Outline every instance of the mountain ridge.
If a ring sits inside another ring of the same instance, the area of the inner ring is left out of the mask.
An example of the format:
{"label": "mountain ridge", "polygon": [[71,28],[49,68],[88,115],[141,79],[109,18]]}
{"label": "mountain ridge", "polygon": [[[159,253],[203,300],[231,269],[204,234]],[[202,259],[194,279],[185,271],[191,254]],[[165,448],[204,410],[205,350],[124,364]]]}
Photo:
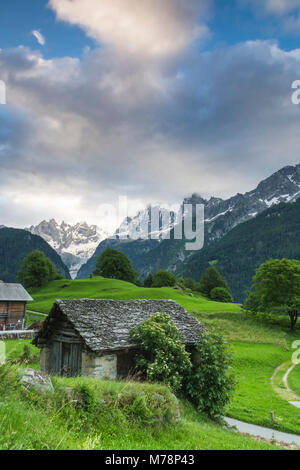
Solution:
{"label": "mountain ridge", "polygon": [[[185,198],[181,207],[185,204],[203,204],[205,209],[205,247],[214,242],[221,239],[236,226],[253,218],[267,209],[282,202],[292,202],[300,198],[300,164],[284,167],[259,183],[256,188],[243,194],[239,193],[227,199],[212,197],[208,200],[196,193],[189,197]],[[125,245],[122,241],[115,241],[104,240],[98,246],[93,256],[79,269],[77,277],[80,279],[88,276],[95,268],[97,256],[103,252],[102,248],[113,247],[124,252],[132,261],[134,268],[138,270],[142,278],[158,269],[166,269],[175,272],[178,265],[191,257],[195,253],[185,251],[185,240],[174,240],[171,235],[171,240],[158,240],[156,244],[144,243],[139,257],[135,252],[140,250],[140,245],[137,240],[127,240]]]}
{"label": "mountain ridge", "polygon": [[65,265],[56,251],[40,236],[32,234],[25,230],[5,227],[0,228],[0,279],[6,282],[15,282],[17,274],[25,257],[33,250],[38,250],[43,252],[53,263],[60,274],[67,279],[71,279],[68,269]]}
{"label": "mountain ridge", "polygon": [[59,225],[54,218],[48,221],[45,220],[35,226],[34,225],[24,229],[31,233],[42,237],[61,257],[63,261],[67,266],[70,271],[71,277],[75,278],[79,269],[93,254],[99,243],[108,236],[107,232],[103,231],[96,225],[89,225],[85,222],[81,222],[74,225],[67,224],[64,221]]}

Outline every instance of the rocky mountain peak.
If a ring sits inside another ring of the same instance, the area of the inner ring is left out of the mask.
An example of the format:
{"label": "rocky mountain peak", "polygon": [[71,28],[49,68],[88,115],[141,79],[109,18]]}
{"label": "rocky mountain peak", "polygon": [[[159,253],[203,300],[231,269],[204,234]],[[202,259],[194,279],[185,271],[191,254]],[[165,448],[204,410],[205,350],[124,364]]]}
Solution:
{"label": "rocky mountain peak", "polygon": [[43,221],[36,226],[32,226],[26,229],[31,233],[42,237],[60,254],[64,262],[68,267],[71,273],[72,277],[76,277],[78,271],[81,265],[85,263],[93,254],[99,243],[110,235],[95,225],[90,226],[85,222],[81,222],[74,225],[70,225],[64,221],[59,225],[54,218],[48,221]]}

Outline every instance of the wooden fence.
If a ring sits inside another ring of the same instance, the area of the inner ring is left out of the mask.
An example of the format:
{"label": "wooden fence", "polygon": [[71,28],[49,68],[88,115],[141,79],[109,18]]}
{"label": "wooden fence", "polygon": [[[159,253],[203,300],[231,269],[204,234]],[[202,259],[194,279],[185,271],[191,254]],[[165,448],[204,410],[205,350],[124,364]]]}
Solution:
{"label": "wooden fence", "polygon": [[33,338],[38,331],[39,330],[9,330],[5,331],[0,331],[0,341],[3,340],[12,340],[17,339],[21,340],[28,339],[33,339]]}

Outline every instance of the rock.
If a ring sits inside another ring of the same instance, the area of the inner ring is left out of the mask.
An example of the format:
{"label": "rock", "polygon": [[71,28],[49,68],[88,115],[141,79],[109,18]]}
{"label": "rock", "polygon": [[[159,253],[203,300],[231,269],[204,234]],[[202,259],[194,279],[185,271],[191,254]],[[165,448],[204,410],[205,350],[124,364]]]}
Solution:
{"label": "rock", "polygon": [[176,422],[180,422],[181,420],[181,416],[180,412],[179,401],[176,396],[172,393],[171,395],[175,406],[176,412],[176,416],[174,420]]}
{"label": "rock", "polygon": [[193,297],[195,296],[191,293],[187,294],[191,297]]}
{"label": "rock", "polygon": [[[171,396],[175,410],[174,417],[172,420],[174,422],[180,422],[181,420],[180,410],[179,406],[179,402],[176,396],[172,393]],[[165,402],[165,397],[161,395],[155,393],[152,395],[152,399],[153,397],[157,403],[156,407],[158,408],[162,405],[161,404]]]}
{"label": "rock", "polygon": [[31,388],[35,389],[39,391],[48,392],[52,392],[55,390],[54,389],[50,376],[38,370],[27,368],[29,369],[24,369],[22,372],[22,376],[20,382],[24,384],[27,388]]}

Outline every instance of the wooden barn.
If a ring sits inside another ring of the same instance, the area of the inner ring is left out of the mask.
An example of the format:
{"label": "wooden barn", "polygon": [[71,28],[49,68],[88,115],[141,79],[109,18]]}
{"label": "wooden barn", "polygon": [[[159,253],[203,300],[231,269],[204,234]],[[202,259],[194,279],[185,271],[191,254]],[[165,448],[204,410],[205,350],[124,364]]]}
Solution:
{"label": "wooden barn", "polygon": [[40,360],[41,371],[52,375],[75,376],[91,376],[99,378],[110,377],[108,378],[126,377],[134,367],[133,357],[138,352],[138,346],[131,341],[129,332],[131,328],[142,323],[151,316],[159,312],[163,312],[169,314],[179,330],[183,335],[186,345],[191,348],[198,340],[200,331],[205,327],[189,314],[176,302],[167,300],[139,300],[127,301],[82,299],[80,300],[57,300],[39,332],[38,332],[32,343],[41,349]]}
{"label": "wooden barn", "polygon": [[2,281],[0,281],[0,330],[21,330],[24,328],[26,312],[26,307],[27,303],[33,300],[32,298],[23,287],[21,284],[9,283],[5,283]]}

